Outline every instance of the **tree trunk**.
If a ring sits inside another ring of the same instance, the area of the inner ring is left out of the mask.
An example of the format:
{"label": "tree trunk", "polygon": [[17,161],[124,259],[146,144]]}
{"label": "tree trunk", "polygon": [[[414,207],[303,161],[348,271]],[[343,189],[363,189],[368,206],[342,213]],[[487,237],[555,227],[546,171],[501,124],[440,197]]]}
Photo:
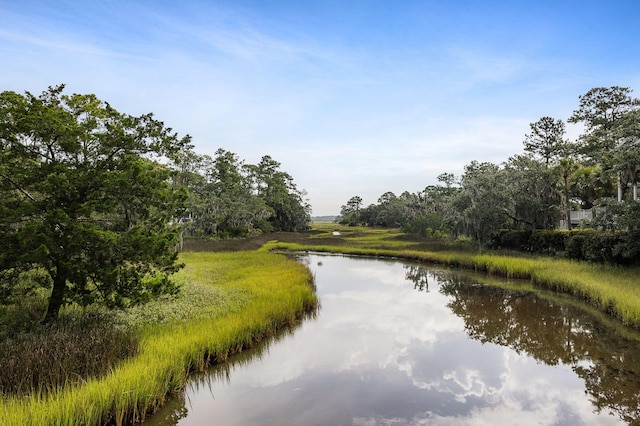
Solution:
{"label": "tree trunk", "polygon": [[564,179],[565,201],[565,210],[567,226],[567,230],[571,230],[572,229],[571,218],[571,209],[569,197],[568,181],[568,177],[565,173]]}
{"label": "tree trunk", "polygon": [[66,275],[60,271],[58,267],[56,273],[53,279],[53,287],[48,306],[47,312],[43,320],[43,324],[50,324],[58,318],[59,311],[64,301],[64,294],[66,286]]}
{"label": "tree trunk", "polygon": [[618,202],[621,202],[623,197],[622,181],[621,174],[622,173],[618,172],[617,183],[617,194]]}

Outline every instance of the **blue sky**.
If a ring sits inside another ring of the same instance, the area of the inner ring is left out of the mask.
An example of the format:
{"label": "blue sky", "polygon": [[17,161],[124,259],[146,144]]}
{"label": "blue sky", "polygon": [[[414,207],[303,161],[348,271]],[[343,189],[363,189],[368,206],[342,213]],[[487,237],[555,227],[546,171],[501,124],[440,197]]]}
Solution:
{"label": "blue sky", "polygon": [[[578,105],[578,96],[594,87],[618,85],[632,87],[640,97],[640,2],[633,0],[589,1],[331,1],[191,1],[60,1],[0,0],[0,90],[39,93],[51,85],[66,83],[68,93],[94,93],[120,111],[134,115],[150,112],[181,134],[191,134],[198,153],[212,155],[219,147],[233,152],[249,163],[257,163],[263,155],[271,155],[307,194],[315,215],[336,214],[351,196],[360,195],[367,206],[385,192],[420,191],[444,171],[462,175],[464,166],[473,160],[501,163],[522,150],[522,143],[531,123],[546,115],[566,120]],[[575,139],[581,129],[569,125],[568,136]]]}

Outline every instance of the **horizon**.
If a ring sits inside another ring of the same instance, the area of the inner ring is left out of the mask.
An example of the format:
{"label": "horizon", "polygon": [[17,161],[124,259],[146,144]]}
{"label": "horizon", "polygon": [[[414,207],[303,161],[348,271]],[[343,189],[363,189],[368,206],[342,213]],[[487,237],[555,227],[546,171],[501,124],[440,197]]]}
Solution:
{"label": "horizon", "polygon": [[[221,147],[249,163],[257,163],[263,155],[271,155],[307,194],[315,216],[335,216],[352,196],[361,196],[366,207],[386,192],[416,192],[437,183],[436,176],[446,172],[459,176],[471,160],[500,163],[523,151],[523,141],[531,123],[546,115],[566,121],[578,104],[578,97],[594,87],[624,86],[640,90],[640,30],[635,21],[640,11],[640,3],[629,0],[608,2],[545,1],[520,5],[505,1],[440,3],[435,1],[407,1],[398,6],[385,2],[291,1],[187,1],[176,4],[167,1],[51,2],[25,0],[0,3],[3,90],[38,94],[50,86],[65,84],[69,93],[93,93],[123,113],[138,115],[150,112],[181,135],[191,134],[196,153],[212,155]],[[567,136],[573,140],[581,133],[581,126],[567,125]]]}

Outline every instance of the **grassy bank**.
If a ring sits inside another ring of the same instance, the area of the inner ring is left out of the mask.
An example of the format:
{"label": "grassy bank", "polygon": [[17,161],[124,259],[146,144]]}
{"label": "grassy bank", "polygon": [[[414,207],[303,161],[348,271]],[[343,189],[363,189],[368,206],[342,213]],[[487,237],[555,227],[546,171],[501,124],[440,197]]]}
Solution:
{"label": "grassy bank", "polygon": [[475,270],[506,277],[530,279],[535,285],[573,295],[587,301],[596,308],[619,319],[626,325],[640,329],[640,268],[627,268],[573,261],[562,259],[511,253],[488,253],[480,254],[472,250],[463,242],[454,243],[414,241],[405,239],[398,230],[355,228],[342,227],[334,224],[323,224],[315,227],[314,231],[304,236],[293,236],[276,241],[271,241],[263,247],[267,250],[303,250],[373,256],[393,257],[447,265]]}
{"label": "grassy bank", "polygon": [[121,423],[140,420],[162,403],[166,395],[183,387],[189,372],[203,369],[212,363],[225,360],[229,355],[249,347],[283,327],[298,322],[302,316],[316,306],[317,301],[311,285],[312,277],[305,267],[282,256],[263,251],[229,253],[184,253],[181,260],[187,265],[180,278],[185,283],[182,298],[153,303],[124,313],[126,321],[140,333],[138,354],[118,365],[105,375],[52,392],[34,392],[27,397],[9,397],[0,401],[0,418],[3,425],[64,425]]}
{"label": "grassy bank", "polygon": [[96,378],[87,378],[53,391],[36,390],[26,397],[9,396],[0,401],[0,423],[8,425],[61,425],[121,423],[142,419],[163,402],[166,395],[183,387],[189,372],[203,369],[212,363],[224,360],[231,354],[240,351],[289,324],[296,324],[303,314],[316,307],[317,301],[310,284],[312,277],[305,267],[270,250],[303,250],[401,258],[461,267],[502,276],[528,279],[535,285],[571,294],[588,301],[600,310],[620,319],[627,325],[640,328],[640,270],[505,253],[476,253],[466,241],[460,241],[453,244],[439,241],[427,242],[407,239],[397,230],[340,227],[332,224],[324,224],[304,233],[285,233],[261,236],[251,240],[225,241],[196,241],[191,248],[202,251],[183,253],[180,258],[187,266],[177,277],[184,285],[179,298],[161,300],[117,314],[117,322],[136,332],[137,353]]}

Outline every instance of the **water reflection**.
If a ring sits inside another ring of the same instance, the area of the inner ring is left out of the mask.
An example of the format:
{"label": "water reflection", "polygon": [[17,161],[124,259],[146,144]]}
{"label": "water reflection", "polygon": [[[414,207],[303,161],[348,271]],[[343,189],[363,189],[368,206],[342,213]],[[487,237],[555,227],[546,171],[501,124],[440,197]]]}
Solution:
{"label": "water reflection", "polygon": [[307,255],[304,259],[316,277],[316,284],[323,306],[321,314],[254,354],[250,351],[190,383],[185,394],[175,399],[173,408],[165,408],[149,423],[153,425],[190,425],[213,424],[252,425],[319,424],[323,425],[468,424],[614,424],[635,422],[638,417],[639,367],[633,357],[640,347],[634,332],[613,327],[581,308],[549,293],[535,294],[525,286],[512,284],[509,289],[481,284],[485,278],[394,262],[332,256]]}
{"label": "water reflection", "polygon": [[445,278],[441,277],[440,292],[453,297],[447,306],[465,322],[465,329],[469,336],[482,342],[489,342],[509,347],[518,353],[524,353],[548,365],[567,364],[582,379],[596,411],[602,411],[614,414],[626,422],[631,423],[640,419],[639,397],[640,393],[640,362],[638,340],[625,337],[613,328],[605,326],[597,317],[585,314],[584,309],[556,300],[548,293],[544,298],[532,292],[507,290],[502,288],[469,284],[454,273]]}
{"label": "water reflection", "polygon": [[[272,345],[277,344],[284,339],[291,338],[303,323],[298,323],[281,330],[275,335],[258,343],[250,349],[235,354],[229,358],[228,362],[214,365],[206,371],[201,373],[192,373],[188,381],[186,391],[171,395],[163,406],[150,418],[143,423],[147,425],[159,425],[168,426],[178,425],[181,419],[188,417],[191,413],[188,409],[192,407],[191,395],[195,394],[208,395],[215,400],[215,387],[221,384],[229,385],[234,371],[261,361],[265,356],[269,356],[269,349]],[[312,320],[316,318],[320,308],[305,314],[304,320]]]}

